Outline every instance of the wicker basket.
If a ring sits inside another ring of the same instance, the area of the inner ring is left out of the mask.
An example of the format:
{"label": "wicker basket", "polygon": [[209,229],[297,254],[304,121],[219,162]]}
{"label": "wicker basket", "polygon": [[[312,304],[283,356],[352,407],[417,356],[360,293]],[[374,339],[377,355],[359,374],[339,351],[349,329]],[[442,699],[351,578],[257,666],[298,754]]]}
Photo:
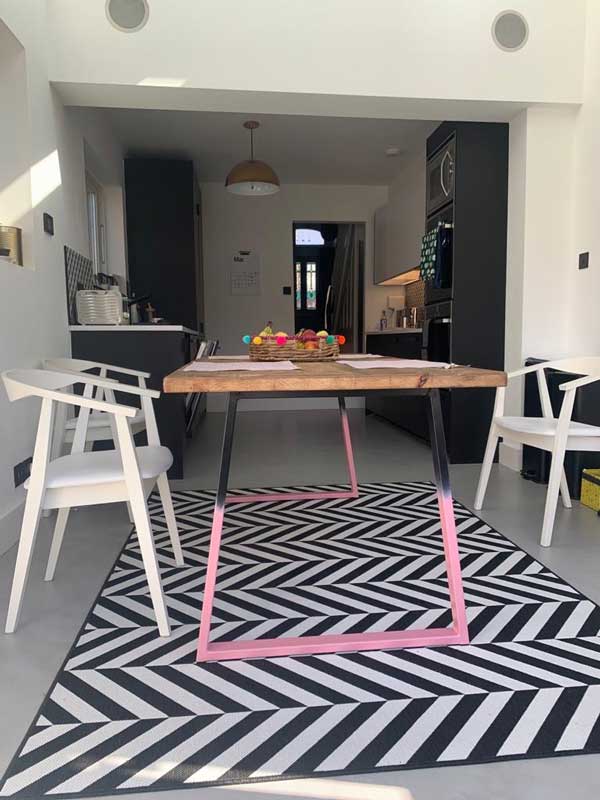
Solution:
{"label": "wicker basket", "polygon": [[259,345],[252,343],[249,346],[250,361],[281,361],[285,360],[300,361],[324,361],[333,360],[339,357],[339,345],[337,341],[332,344],[327,344],[325,337],[319,338],[319,349],[307,350],[297,347],[296,339],[290,339],[283,345],[277,344],[275,335],[268,337],[261,337],[263,342]]}

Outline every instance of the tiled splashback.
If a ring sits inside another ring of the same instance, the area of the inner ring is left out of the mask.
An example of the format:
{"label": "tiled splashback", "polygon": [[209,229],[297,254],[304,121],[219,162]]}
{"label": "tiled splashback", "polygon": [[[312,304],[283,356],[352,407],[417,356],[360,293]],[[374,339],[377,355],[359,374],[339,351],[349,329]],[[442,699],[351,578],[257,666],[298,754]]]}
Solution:
{"label": "tiled splashback", "polygon": [[424,298],[424,282],[420,280],[413,283],[407,284],[405,288],[405,301],[406,307],[411,307],[415,306],[420,307],[424,306],[425,299]]}
{"label": "tiled splashback", "polygon": [[417,327],[422,327],[424,320],[424,304],[425,300],[424,293],[424,282],[421,280],[405,285],[405,308],[417,307]]}

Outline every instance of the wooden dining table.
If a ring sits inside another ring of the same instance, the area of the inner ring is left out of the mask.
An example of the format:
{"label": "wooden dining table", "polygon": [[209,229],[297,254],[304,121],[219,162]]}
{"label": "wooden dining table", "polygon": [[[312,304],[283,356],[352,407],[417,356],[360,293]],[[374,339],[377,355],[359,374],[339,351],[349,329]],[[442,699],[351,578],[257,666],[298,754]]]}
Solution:
{"label": "wooden dining table", "polygon": [[[215,369],[219,363],[231,367],[231,358],[211,358],[208,366],[195,362],[164,377],[165,393],[226,393],[227,407],[217,489],[207,563],[198,642],[197,657],[198,662],[250,658],[432,646],[467,644],[469,639],[440,395],[440,390],[472,390],[505,386],[507,381],[505,372],[461,366],[430,367],[416,361],[417,366],[392,367],[390,360],[379,359],[377,368],[361,369],[333,361],[295,363],[292,370],[256,371]],[[433,463],[453,625],[447,628],[302,636],[262,639],[247,641],[210,642],[210,629],[226,504],[355,498],[359,496],[345,397],[363,396],[370,392],[398,394],[422,394],[427,400]],[[263,397],[337,397],[349,478],[349,490],[318,491],[278,494],[227,494],[237,408],[240,401]],[[345,355],[343,360],[352,360],[352,355]]]}

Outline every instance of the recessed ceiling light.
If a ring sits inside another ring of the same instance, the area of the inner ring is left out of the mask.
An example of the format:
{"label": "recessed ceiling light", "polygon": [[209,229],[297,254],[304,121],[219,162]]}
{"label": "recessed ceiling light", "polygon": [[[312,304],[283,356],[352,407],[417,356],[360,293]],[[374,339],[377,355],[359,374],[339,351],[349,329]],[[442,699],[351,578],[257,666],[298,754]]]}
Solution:
{"label": "recessed ceiling light", "polygon": [[394,157],[398,156],[400,152],[400,148],[396,146],[391,146],[386,148],[385,153],[386,157]]}
{"label": "recessed ceiling light", "polygon": [[122,32],[136,32],[142,28],[148,20],[149,14],[149,8],[147,0],[107,0],[106,5],[106,14],[109,21],[116,29]]}

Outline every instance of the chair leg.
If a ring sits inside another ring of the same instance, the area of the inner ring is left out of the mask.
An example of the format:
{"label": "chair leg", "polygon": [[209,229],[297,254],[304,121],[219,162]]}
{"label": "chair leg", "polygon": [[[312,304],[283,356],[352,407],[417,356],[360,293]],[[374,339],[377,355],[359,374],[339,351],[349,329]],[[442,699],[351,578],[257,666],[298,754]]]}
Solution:
{"label": "chair leg", "polygon": [[158,477],[157,482],[171,543],[175,558],[175,562],[177,566],[184,566],[184,560],[172,500],[168,479],[166,473],[163,473]]}
{"label": "chair leg", "polygon": [[126,506],[129,520],[132,525],[134,524],[134,520],[130,502],[126,502]]}
{"label": "chair leg", "polygon": [[474,504],[475,510],[480,510],[482,507],[493,463],[499,437],[496,426],[492,424],[489,433],[483,462]]}
{"label": "chair leg", "polygon": [[21,610],[24,591],[30,568],[33,550],[37,533],[41,511],[42,493],[30,491],[27,495],[21,529],[14,575],[5,627],[5,633],[14,633],[17,626]]}
{"label": "chair leg", "polygon": [[130,501],[143,562],[160,636],[166,637],[170,635],[170,627],[153,538],[152,530],[147,508],[142,498],[134,498]]}
{"label": "chair leg", "polygon": [[553,453],[547,493],[545,507],[540,545],[547,547],[551,545],[555,517],[561,481],[563,474],[564,449],[561,451]]}
{"label": "chair leg", "polygon": [[45,581],[52,581],[54,577],[55,571],[63,540],[65,530],[70,511],[70,508],[66,507],[58,510],[46,571],[44,578]]}
{"label": "chair leg", "polygon": [[572,508],[572,504],[567,481],[566,474],[563,467],[560,483],[560,490],[562,502],[564,507],[568,509]]}

